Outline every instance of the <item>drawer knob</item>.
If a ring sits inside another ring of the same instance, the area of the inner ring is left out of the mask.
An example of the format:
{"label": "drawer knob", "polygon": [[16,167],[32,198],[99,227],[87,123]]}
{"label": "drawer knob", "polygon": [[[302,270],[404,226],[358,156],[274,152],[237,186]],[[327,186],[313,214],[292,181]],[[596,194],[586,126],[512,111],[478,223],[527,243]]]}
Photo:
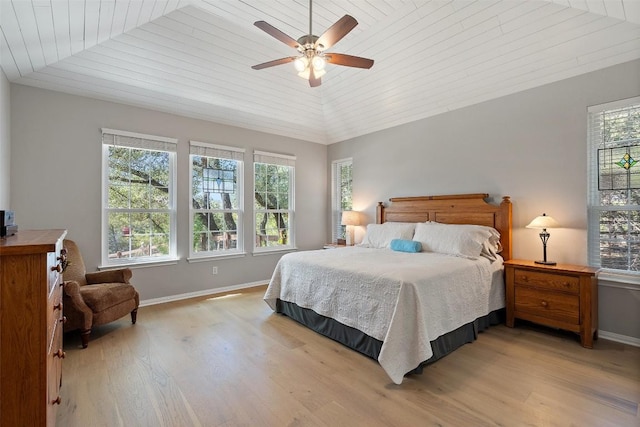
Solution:
{"label": "drawer knob", "polygon": [[527,282],[528,282],[528,276],[524,275],[521,277],[521,279],[522,281]]}
{"label": "drawer knob", "polygon": [[51,267],[51,271],[55,271],[59,273],[63,272],[62,271],[62,266],[60,264],[56,264],[58,265]]}
{"label": "drawer knob", "polygon": [[542,301],[541,304],[541,306],[546,308],[548,305],[549,304],[545,301]]}
{"label": "drawer knob", "polygon": [[51,404],[55,404],[60,405],[61,403],[61,398],[59,395],[56,399],[51,401]]}
{"label": "drawer knob", "polygon": [[64,316],[58,320],[60,321],[60,322],[64,324],[65,322],[66,324],[67,320],[66,316]]}
{"label": "drawer knob", "polygon": [[54,311],[57,310],[61,310],[62,308],[62,302],[61,302],[57,303],[57,304],[53,306]]}
{"label": "drawer knob", "polygon": [[62,359],[64,359],[66,357],[66,353],[62,350],[64,349],[60,349],[54,353],[54,357],[58,357]]}

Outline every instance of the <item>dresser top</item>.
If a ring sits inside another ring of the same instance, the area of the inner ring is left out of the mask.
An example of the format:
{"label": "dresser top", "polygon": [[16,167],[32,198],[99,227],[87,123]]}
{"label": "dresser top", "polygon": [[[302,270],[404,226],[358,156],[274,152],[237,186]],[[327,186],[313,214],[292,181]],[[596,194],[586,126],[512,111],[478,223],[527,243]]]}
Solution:
{"label": "dresser top", "polygon": [[0,256],[9,255],[15,255],[39,253],[55,252],[57,243],[66,236],[67,231],[63,229],[48,229],[46,230],[20,230],[14,235],[0,238]]}

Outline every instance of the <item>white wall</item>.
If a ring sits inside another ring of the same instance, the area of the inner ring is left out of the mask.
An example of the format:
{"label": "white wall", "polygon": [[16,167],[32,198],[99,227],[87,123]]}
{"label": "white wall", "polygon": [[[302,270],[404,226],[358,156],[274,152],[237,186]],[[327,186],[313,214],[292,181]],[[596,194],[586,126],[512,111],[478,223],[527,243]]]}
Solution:
{"label": "white wall", "polygon": [[10,130],[10,84],[3,71],[0,68],[0,210],[6,210],[10,209],[10,157],[11,147]]}
{"label": "white wall", "polygon": [[[194,263],[187,263],[189,239],[189,218],[188,207],[190,202],[188,140],[193,139],[245,148],[245,230],[252,229],[252,152],[256,149],[296,155],[296,204],[295,229],[297,246],[302,249],[320,248],[325,243],[327,203],[326,146],[114,103],[75,96],[14,84],[11,88],[12,173],[11,177],[12,203],[19,228],[67,228],[68,236],[79,244],[89,271],[95,270],[100,262],[101,172],[101,127],[178,138],[178,252],[182,259],[177,265],[140,268],[134,270],[134,282],[144,300],[268,280],[281,254],[254,256],[250,254],[242,258]],[[253,233],[246,232],[245,248],[251,252]],[[218,275],[212,275],[212,265],[218,266]]]}
{"label": "white wall", "polygon": [[[371,221],[375,220],[375,205],[392,197],[465,193],[489,193],[496,204],[505,195],[511,196],[513,204],[513,258],[542,259],[542,246],[537,230],[524,228],[536,216],[544,212],[553,216],[563,228],[550,230],[551,235],[548,245],[548,259],[564,263],[586,264],[587,260],[587,106],[640,95],[640,60],[628,63],[514,94],[412,123],[334,144],[329,147],[328,171],[332,160],[353,157],[353,177],[354,209],[365,211]],[[610,288],[601,287],[600,325],[604,330],[640,338],[640,290],[616,289],[619,295],[612,299]],[[616,313],[616,301],[624,302],[625,314]],[[360,227],[358,235],[362,235],[364,227]]]}

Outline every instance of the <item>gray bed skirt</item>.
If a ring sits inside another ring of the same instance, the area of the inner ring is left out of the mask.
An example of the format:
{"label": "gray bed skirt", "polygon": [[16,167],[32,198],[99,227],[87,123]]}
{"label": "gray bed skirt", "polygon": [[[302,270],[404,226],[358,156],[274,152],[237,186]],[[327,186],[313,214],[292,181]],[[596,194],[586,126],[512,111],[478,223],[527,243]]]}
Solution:
{"label": "gray bed skirt", "polygon": [[[276,305],[276,311],[291,318],[313,330],[365,355],[377,360],[382,346],[382,342],[356,329],[343,324],[333,319],[318,314],[312,310],[300,307],[295,304],[278,299]],[[503,323],[505,318],[505,308],[492,312],[460,327],[432,341],[433,356],[406,374],[421,373],[424,366],[432,363],[452,352],[463,345],[472,342],[477,339],[479,333],[493,325]]]}

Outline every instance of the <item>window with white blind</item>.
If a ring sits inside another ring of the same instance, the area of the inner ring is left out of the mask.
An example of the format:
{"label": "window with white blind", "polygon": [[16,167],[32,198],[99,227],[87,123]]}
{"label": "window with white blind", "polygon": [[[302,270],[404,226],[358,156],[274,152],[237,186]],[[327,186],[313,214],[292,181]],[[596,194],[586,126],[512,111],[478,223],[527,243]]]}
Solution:
{"label": "window with white blind", "polygon": [[254,252],[263,252],[276,250],[291,249],[295,247],[294,232],[294,196],[295,156],[255,151],[254,156],[254,225],[255,235]]}
{"label": "window with white blind", "polygon": [[588,108],[588,196],[588,231],[589,261],[591,265],[608,270],[612,273],[640,273],[640,97],[596,106]]}
{"label": "window with white blind", "polygon": [[341,220],[342,212],[346,210],[352,210],[352,158],[332,161],[332,242],[345,238],[345,226],[341,224]]}
{"label": "window with white blind", "polygon": [[169,261],[177,259],[176,243],[175,174],[177,139],[168,138],[102,128],[103,156],[102,240],[102,262],[103,266]]}
{"label": "window with white blind", "polygon": [[191,193],[190,216],[190,258],[199,258],[212,256],[233,255],[243,252],[243,167],[244,149],[194,141],[190,141],[190,183]]}

